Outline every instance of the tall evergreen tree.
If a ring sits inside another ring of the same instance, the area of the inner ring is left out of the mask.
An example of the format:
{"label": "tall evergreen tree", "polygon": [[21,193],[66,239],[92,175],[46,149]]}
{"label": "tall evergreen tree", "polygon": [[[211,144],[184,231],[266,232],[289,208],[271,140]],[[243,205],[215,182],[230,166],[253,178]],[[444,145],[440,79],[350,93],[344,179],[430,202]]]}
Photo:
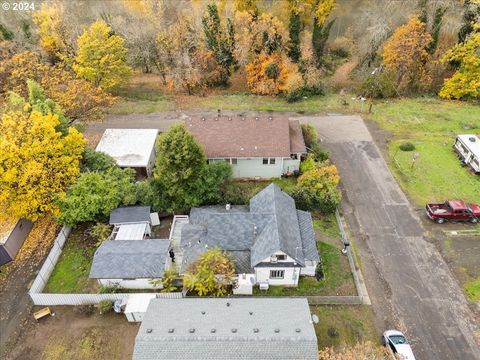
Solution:
{"label": "tall evergreen tree", "polygon": [[289,35],[290,39],[288,47],[288,55],[292,60],[292,61],[296,63],[299,61],[301,53],[300,48],[300,34],[302,29],[301,18],[299,13],[293,9],[292,9],[289,26]]}
{"label": "tall evergreen tree", "polygon": [[436,49],[437,49],[440,32],[442,24],[443,17],[446,11],[446,8],[440,7],[438,7],[435,12],[435,14],[433,20],[432,27],[430,33],[432,37],[432,41],[431,42],[427,48],[427,51],[431,54],[435,53]]}
{"label": "tall evergreen tree", "polygon": [[317,68],[320,68],[323,63],[323,57],[326,43],[328,39],[331,28],[336,20],[334,19],[330,21],[325,25],[321,25],[317,19],[318,18],[314,18],[314,23],[312,35],[312,43],[316,61]]}
{"label": "tall evergreen tree", "polygon": [[205,36],[207,49],[211,51],[219,65],[228,70],[231,70],[231,67],[237,65],[233,53],[235,44],[233,23],[228,18],[226,27],[222,27],[221,20],[219,15],[217,6],[215,3],[207,4],[207,14],[202,18],[203,28]]}

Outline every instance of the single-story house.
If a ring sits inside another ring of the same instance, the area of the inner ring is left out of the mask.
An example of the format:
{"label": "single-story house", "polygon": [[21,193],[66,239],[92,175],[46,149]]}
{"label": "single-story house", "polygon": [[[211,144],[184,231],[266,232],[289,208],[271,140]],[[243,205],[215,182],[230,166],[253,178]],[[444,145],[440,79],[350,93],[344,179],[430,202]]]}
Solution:
{"label": "single-story house", "polygon": [[132,360],[259,360],[263,359],[288,360],[318,360],[317,340],[308,303],[305,298],[195,298],[184,298],[182,299],[155,299],[151,300],[136,337]]}
{"label": "single-story house", "polygon": [[159,280],[170,265],[169,250],[170,240],[149,239],[151,240],[107,240],[103,242],[95,252],[89,276],[89,278],[98,280],[99,284],[105,287],[112,287],[117,286],[121,288],[132,289],[143,289],[162,288],[161,280],[157,284],[152,284],[152,280]]}
{"label": "single-story house", "polygon": [[155,143],[158,133],[158,129],[106,129],[96,148],[96,151],[105,153],[111,156],[121,168],[133,168],[139,177],[151,176],[153,172],[153,168],[155,163]]}
{"label": "single-story house", "polygon": [[454,147],[459,156],[463,163],[470,167],[476,173],[480,173],[480,140],[478,136],[471,134],[466,134],[462,135],[458,135],[455,142]]}
{"label": "single-story house", "polygon": [[16,221],[12,221],[7,219],[0,220],[0,266],[14,260],[33,226],[32,222],[26,219],[20,219]]}
{"label": "single-story house", "polygon": [[110,214],[109,224],[114,226],[111,238],[118,240],[143,240],[146,236],[151,234],[151,227],[152,223],[151,220],[150,207],[146,206],[130,206],[126,207],[123,207],[112,210]]}
{"label": "single-story house", "polygon": [[261,115],[254,117],[217,117],[213,118],[199,117],[193,117],[185,120],[185,126],[203,147],[208,158],[209,162],[226,161],[232,165],[233,176],[237,178],[273,178],[298,171],[301,159],[307,152],[300,124],[298,120],[293,121],[283,116],[269,116]]}
{"label": "single-story house", "polygon": [[276,185],[272,183],[256,195],[250,200],[249,207],[241,206],[219,206],[192,208],[189,217],[189,223],[184,225],[181,230],[180,249],[182,261],[180,268],[180,275],[184,272],[189,263],[195,260],[200,254],[213,247],[217,247],[227,252],[234,261],[238,277],[246,278],[248,274],[252,274],[247,278],[251,285],[258,284],[262,287],[273,285],[298,286],[299,275],[315,276],[315,271],[320,259],[317,249],[312,220],[310,213],[296,209],[294,200]]}

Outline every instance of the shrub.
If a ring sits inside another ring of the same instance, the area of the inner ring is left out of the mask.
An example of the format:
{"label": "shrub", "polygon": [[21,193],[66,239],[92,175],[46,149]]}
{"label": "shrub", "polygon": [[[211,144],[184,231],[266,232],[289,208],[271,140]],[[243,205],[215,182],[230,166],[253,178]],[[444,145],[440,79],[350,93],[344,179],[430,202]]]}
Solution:
{"label": "shrub", "polygon": [[98,305],[99,313],[103,315],[111,311],[112,309],[113,304],[112,301],[108,300],[101,300]]}
{"label": "shrub", "polygon": [[121,287],[117,286],[107,287],[108,286],[103,286],[99,289],[99,293],[102,294],[118,293],[121,291]]}
{"label": "shrub", "polygon": [[316,129],[313,125],[307,124],[302,124],[301,126],[302,130],[303,138],[304,136],[305,145],[309,148],[311,148],[313,144],[316,144],[318,139],[318,134]]}
{"label": "shrub", "polygon": [[81,164],[81,172],[93,172],[97,171],[102,172],[107,170],[111,168],[118,167],[115,161],[112,157],[107,154],[102,152],[98,152],[91,149],[86,149],[83,155],[83,160]]}
{"label": "shrub", "polygon": [[328,149],[324,146],[317,143],[314,143],[312,147],[310,148],[310,152],[313,156],[315,161],[320,162],[324,162],[330,158],[330,150]]}
{"label": "shrub", "polygon": [[323,85],[322,84],[318,84],[314,86],[303,86],[292,90],[288,92],[286,98],[287,102],[296,102],[302,100],[304,97],[313,96],[317,95],[322,96],[325,94],[325,90]]}
{"label": "shrub", "polygon": [[396,83],[395,76],[392,72],[382,71],[375,74],[371,74],[366,77],[362,84],[362,90],[363,94],[367,97],[380,99],[389,98],[397,96],[397,87]]}
{"label": "shrub", "polygon": [[409,142],[404,142],[399,146],[400,150],[405,151],[411,151],[415,150],[415,147],[413,143]]}
{"label": "shrub", "polygon": [[331,50],[332,55],[333,55],[340,58],[348,58],[350,55],[349,51],[346,49],[342,47],[338,47]]}
{"label": "shrub", "polygon": [[307,158],[303,161],[301,162],[300,167],[300,171],[302,174],[314,169],[316,166],[317,165],[313,155],[312,154],[308,154]]}

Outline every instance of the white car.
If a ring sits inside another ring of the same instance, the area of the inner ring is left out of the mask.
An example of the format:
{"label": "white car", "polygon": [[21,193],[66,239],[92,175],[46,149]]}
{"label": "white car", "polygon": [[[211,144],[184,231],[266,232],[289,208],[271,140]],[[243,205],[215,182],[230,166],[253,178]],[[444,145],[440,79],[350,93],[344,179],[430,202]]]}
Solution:
{"label": "white car", "polygon": [[395,355],[399,354],[398,355],[401,360],[415,360],[412,350],[406,338],[402,332],[395,330],[388,330],[383,333],[382,342],[384,346],[389,346]]}

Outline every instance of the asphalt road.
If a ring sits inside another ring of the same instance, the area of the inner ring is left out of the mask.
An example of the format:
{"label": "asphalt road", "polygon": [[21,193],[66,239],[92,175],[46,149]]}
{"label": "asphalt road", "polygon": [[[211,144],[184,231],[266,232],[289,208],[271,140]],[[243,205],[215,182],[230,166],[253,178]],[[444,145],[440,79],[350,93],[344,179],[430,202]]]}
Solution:
{"label": "asphalt road", "polygon": [[390,304],[377,304],[377,310],[392,312],[385,317],[393,316],[396,326],[405,331],[411,342],[416,357],[421,360],[433,360],[446,359],[459,360],[480,359],[479,330],[462,292],[442,257],[433,244],[426,240],[421,222],[416,216],[408,200],[394,179],[361,118],[354,116],[330,116],[328,117],[305,117],[300,120],[315,125],[324,142],[332,151],[332,159],[339,169],[342,178],[345,208],[349,222],[362,246],[367,247],[372,263],[367,264],[362,256],[362,264],[379,272],[378,276],[384,281],[386,290],[382,301],[386,301]]}

